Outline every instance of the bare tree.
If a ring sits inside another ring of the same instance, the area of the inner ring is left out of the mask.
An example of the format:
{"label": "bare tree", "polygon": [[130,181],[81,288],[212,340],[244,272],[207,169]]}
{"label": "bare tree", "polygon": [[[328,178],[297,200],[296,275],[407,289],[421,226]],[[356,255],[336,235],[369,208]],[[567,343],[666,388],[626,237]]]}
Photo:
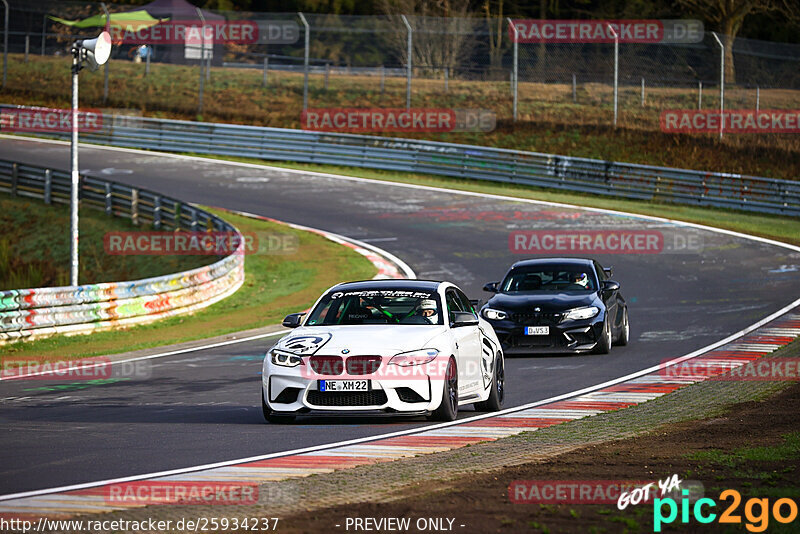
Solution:
{"label": "bare tree", "polygon": [[733,52],[733,45],[746,17],[751,14],[764,13],[779,13],[796,24],[800,21],[800,4],[795,0],[677,0],[678,5],[696,13],[715,26],[723,35],[723,43],[725,47],[725,76],[726,82],[735,83],[735,68]]}
{"label": "bare tree", "polygon": [[497,0],[496,5],[496,11],[492,11],[492,4],[491,0],[486,0],[483,6],[484,15],[489,35],[489,48],[490,70],[493,74],[499,72],[502,66],[502,46],[505,23],[503,12],[504,4],[503,0]]}
{"label": "bare tree", "polygon": [[475,39],[476,20],[471,14],[468,0],[381,0],[380,7],[393,21],[394,30],[388,35],[388,39],[398,58],[405,63],[407,59],[407,31],[399,16],[406,15],[413,32],[412,63],[428,72],[437,71],[447,66],[451,71],[470,55],[474,47]]}

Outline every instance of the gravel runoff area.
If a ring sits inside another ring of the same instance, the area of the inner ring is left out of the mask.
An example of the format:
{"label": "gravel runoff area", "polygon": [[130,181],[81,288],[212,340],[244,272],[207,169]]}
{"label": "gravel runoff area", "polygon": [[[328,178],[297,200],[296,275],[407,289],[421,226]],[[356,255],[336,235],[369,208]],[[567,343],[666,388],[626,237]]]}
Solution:
{"label": "gravel runoff area", "polygon": [[[464,532],[511,531],[526,530],[534,532],[639,532],[641,524],[652,526],[652,518],[642,519],[642,512],[653,506],[642,506],[628,513],[618,511],[615,505],[514,504],[509,501],[508,486],[515,479],[564,480],[661,480],[675,473],[700,480],[708,490],[723,485],[726,478],[734,481],[738,472],[726,473],[723,466],[705,469],[686,459],[689,452],[717,447],[724,449],[778,443],[787,432],[798,432],[797,411],[800,406],[800,386],[787,381],[725,381],[711,380],[691,385],[645,403],[498,440],[427,455],[263,484],[259,488],[258,504],[235,506],[151,506],[102,515],[102,520],[146,521],[150,519],[179,521],[188,518],[279,517],[278,532],[356,531],[352,525],[347,530],[345,522],[348,517],[412,517],[411,532],[418,517],[455,517],[452,530]],[[765,357],[800,357],[800,342],[795,342]],[[720,524],[702,525],[703,531],[714,531]],[[797,481],[799,468],[795,464],[794,473],[782,470]],[[751,483],[738,481],[748,488]]]}

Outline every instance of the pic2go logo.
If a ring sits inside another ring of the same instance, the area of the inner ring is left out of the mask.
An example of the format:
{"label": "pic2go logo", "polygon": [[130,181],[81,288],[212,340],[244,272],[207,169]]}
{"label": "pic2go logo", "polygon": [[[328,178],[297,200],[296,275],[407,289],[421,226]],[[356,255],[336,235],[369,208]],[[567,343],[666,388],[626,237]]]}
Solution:
{"label": "pic2go logo", "polygon": [[[775,500],[770,509],[770,500],[766,498],[749,498],[744,505],[744,514],[746,519],[745,528],[750,532],[763,532],[769,527],[770,513],[778,523],[788,524],[792,522],[798,517],[798,507],[796,502],[789,498],[782,498]],[[696,521],[703,524],[713,523],[718,516],[710,510],[716,508],[717,504],[713,499],[707,498],[698,499],[691,507],[688,497],[688,490],[683,490],[680,509],[681,523],[686,524],[690,523],[690,510]],[[662,524],[671,524],[677,519],[679,508],[675,500],[671,498],[656,498],[653,503],[654,532],[661,532]],[[720,493],[719,501],[733,500],[719,517],[718,522],[722,524],[742,524],[742,517],[736,513],[738,508],[742,501],[741,495],[737,490],[729,489]]]}

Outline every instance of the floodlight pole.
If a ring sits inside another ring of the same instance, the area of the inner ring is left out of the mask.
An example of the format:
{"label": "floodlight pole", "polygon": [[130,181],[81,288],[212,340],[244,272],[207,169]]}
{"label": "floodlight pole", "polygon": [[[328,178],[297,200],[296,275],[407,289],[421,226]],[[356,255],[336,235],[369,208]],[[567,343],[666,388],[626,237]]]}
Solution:
{"label": "floodlight pole", "polygon": [[78,280],[79,258],[79,248],[78,207],[80,182],[78,160],[78,116],[79,72],[81,68],[81,41],[73,43],[71,50],[72,56],[72,111],[70,155],[71,163],[71,199],[70,203],[71,211],[70,252],[70,286],[79,286]]}
{"label": "floodlight pole", "polygon": [[199,65],[200,65],[199,94],[198,92],[198,114],[202,115],[203,111],[204,72],[205,54],[205,18],[200,8],[195,7],[196,12],[201,21],[201,49]]}
{"label": "floodlight pole", "polygon": [[303,110],[306,111],[308,107],[308,94],[309,72],[310,37],[310,26],[308,23],[306,18],[302,12],[298,12],[298,15],[304,27],[304,70],[303,93]]}
{"label": "floodlight pole", "polygon": [[619,48],[619,36],[618,32],[611,24],[607,24],[609,30],[613,33],[614,39],[614,68],[613,91],[613,125],[615,129],[617,127],[618,111],[618,78]]}
{"label": "floodlight pole", "polygon": [[509,26],[513,31],[514,40],[513,47],[513,62],[512,79],[513,103],[513,120],[515,123],[517,119],[518,103],[518,44],[519,40],[518,35],[518,30],[510,17],[507,20]]}

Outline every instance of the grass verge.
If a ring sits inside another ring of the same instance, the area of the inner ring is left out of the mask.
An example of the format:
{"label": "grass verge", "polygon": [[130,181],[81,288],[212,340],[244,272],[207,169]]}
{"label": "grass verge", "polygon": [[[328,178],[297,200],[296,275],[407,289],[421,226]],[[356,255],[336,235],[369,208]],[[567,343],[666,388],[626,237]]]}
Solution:
{"label": "grass verge", "polygon": [[631,213],[667,218],[715,227],[777,240],[800,246],[800,219],[794,217],[747,213],[738,211],[713,208],[705,208],[664,203],[622,199],[585,194],[562,192],[514,184],[501,184],[485,181],[459,179],[412,173],[407,173],[328,165],[265,161],[252,158],[222,157],[199,154],[190,154],[198,157],[327,173],[385,181],[446,188],[485,194],[503,195],[518,198],[571,204],[588,207],[623,211]]}
{"label": "grass verge", "polygon": [[[16,197],[0,193],[0,226],[6,230],[0,240],[0,289],[15,289],[69,285],[70,248],[69,237],[70,215],[69,206],[60,204],[46,205],[40,200]],[[81,283],[94,283],[142,279],[192,269],[215,262],[217,257],[209,256],[162,255],[156,256],[122,255],[109,255],[104,248],[104,235],[108,232],[125,232],[142,231],[141,227],[134,226],[128,219],[110,217],[98,210],[82,210],[79,221],[80,231],[80,266],[79,279]]]}
{"label": "grass verge", "polygon": [[175,317],[151,324],[126,329],[95,333],[90,336],[60,336],[3,346],[0,358],[11,357],[16,360],[22,357],[43,361],[53,361],[123,352],[205,338],[263,326],[277,322],[287,314],[310,307],[323,290],[343,280],[368,279],[375,275],[376,269],[366,258],[319,235],[290,228],[276,223],[248,218],[209,208],[204,208],[229,221],[242,231],[263,234],[295,234],[299,244],[295,253],[283,254],[247,255],[245,262],[246,279],[242,287],[233,295],[210,307],[193,314]]}

